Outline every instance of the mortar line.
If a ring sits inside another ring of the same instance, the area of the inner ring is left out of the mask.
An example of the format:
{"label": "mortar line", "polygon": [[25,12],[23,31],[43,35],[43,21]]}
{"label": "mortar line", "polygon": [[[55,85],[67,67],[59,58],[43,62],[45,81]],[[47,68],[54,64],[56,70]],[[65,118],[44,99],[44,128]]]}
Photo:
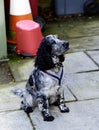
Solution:
{"label": "mortar line", "polygon": [[93,70],[85,71],[77,72],[74,74],[86,73],[95,72],[99,72],[99,69],[95,69],[97,70]]}
{"label": "mortar line", "polygon": [[96,64],[99,68],[99,64],[97,63],[96,62],[87,52],[88,51],[84,51],[84,53]]}
{"label": "mortar line", "polygon": [[22,111],[19,109],[15,109],[11,110],[4,110],[2,111],[1,109],[0,113],[5,112],[11,112],[18,111]]}
{"label": "mortar line", "polygon": [[27,114],[28,117],[31,125],[33,129],[34,130],[36,130],[35,125],[34,125],[32,120],[30,116],[30,114]]}
{"label": "mortar line", "polygon": [[78,100],[76,96],[68,86],[67,84],[68,91],[69,90],[74,97],[76,102],[77,100],[78,102]]}

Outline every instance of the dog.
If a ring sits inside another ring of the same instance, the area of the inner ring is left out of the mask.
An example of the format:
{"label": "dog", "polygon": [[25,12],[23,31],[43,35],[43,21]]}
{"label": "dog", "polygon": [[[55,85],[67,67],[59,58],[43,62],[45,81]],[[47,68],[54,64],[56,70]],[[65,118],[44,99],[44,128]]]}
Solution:
{"label": "dog", "polygon": [[64,83],[63,82],[63,64],[62,64],[65,59],[64,56],[65,52],[69,49],[69,43],[70,42],[59,39],[56,35],[49,35],[45,37],[44,37],[38,49],[36,59],[35,57],[35,62],[34,69],[29,78],[26,84],[24,91],[20,89],[17,89],[13,90],[14,94],[18,95],[22,98],[21,105],[21,109],[22,109],[27,113],[33,112],[34,107],[38,106],[39,109],[43,117],[44,121],[52,121],[54,120],[54,116],[51,113],[49,109],[49,105],[52,104],[57,105],[62,113],[69,112],[69,109],[64,102],[64,94],[63,87],[62,87]]}

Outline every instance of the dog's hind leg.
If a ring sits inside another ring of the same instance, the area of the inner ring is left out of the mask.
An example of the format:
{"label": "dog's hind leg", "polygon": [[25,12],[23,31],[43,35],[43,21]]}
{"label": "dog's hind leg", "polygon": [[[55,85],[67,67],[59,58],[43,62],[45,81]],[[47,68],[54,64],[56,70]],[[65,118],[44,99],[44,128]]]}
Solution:
{"label": "dog's hind leg", "polygon": [[27,91],[25,91],[23,98],[23,100],[21,102],[21,109],[23,109],[26,113],[30,113],[33,112],[33,98],[31,94]]}
{"label": "dog's hind leg", "polygon": [[10,91],[14,92],[13,93],[21,98],[22,98],[21,105],[21,109],[22,109],[26,112],[28,113],[33,112],[33,100],[34,100],[32,96],[27,90],[23,90],[19,88],[17,88]]}
{"label": "dog's hind leg", "polygon": [[49,109],[49,102],[46,96],[42,95],[38,96],[38,100],[37,98],[39,110],[41,111],[44,121],[53,121],[54,119],[54,118],[50,112]]}

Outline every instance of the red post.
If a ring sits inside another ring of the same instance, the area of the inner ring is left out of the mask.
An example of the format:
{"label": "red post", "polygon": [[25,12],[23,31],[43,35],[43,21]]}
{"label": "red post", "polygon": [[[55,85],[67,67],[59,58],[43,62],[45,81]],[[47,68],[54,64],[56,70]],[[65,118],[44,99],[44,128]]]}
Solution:
{"label": "red post", "polygon": [[38,16],[38,0],[29,0],[30,2],[31,9],[32,11],[32,15],[34,16]]}

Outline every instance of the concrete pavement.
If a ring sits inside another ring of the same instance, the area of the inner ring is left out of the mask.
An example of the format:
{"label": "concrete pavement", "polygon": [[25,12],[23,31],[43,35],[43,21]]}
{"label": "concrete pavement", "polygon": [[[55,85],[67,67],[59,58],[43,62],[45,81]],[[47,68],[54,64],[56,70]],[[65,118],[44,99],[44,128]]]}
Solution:
{"label": "concrete pavement", "polygon": [[[9,65],[13,75],[16,81],[9,84],[0,85],[0,130],[21,130],[19,129],[26,130],[99,130],[99,43],[97,43],[99,38],[98,39],[99,26],[98,28],[99,22],[95,21],[85,26],[89,26],[87,28],[91,27],[89,33],[85,29],[85,34],[83,31],[83,38],[79,37],[80,35],[81,37],[81,32],[78,30],[75,34],[75,29],[72,35],[70,31],[70,35],[75,36],[75,38],[70,40],[73,41],[81,41],[81,43],[87,41],[83,49],[77,47],[77,51],[76,48],[77,43],[75,46],[74,51],[70,51],[70,53],[66,54],[65,57],[66,59],[64,63],[65,75],[65,82],[64,86],[66,103],[69,108],[70,108],[70,112],[68,113],[60,113],[57,107],[53,106],[50,107],[51,111],[56,119],[52,122],[44,122],[40,113],[37,107],[34,111],[34,112],[28,115],[21,110],[20,109],[20,101],[19,97],[16,96],[11,93],[11,89],[15,88],[24,88],[24,87],[29,76],[33,68],[33,63],[34,63],[33,59],[29,58],[24,59],[17,62],[9,61]],[[92,41],[86,39],[89,39],[94,40],[95,46],[87,46],[93,44]],[[93,31],[95,31],[96,28],[96,35],[98,36],[93,36],[91,35]],[[74,44],[72,44],[71,48],[73,49]],[[87,35],[88,33],[88,37],[84,36]],[[94,22],[94,27],[93,25]],[[69,31],[68,34],[69,36]]]}
{"label": "concrete pavement", "polygon": [[[25,85],[31,69],[33,66],[33,60],[29,59],[21,65],[22,70],[20,72],[20,65],[18,66],[17,64],[17,68],[15,71],[15,66],[11,64],[11,68],[14,76],[15,75],[19,75],[17,76],[19,77],[15,76],[15,78],[17,82],[9,84],[10,85],[2,85],[0,91],[0,121],[0,130],[18,130],[22,129],[27,130],[56,130],[54,129],[61,130],[98,130],[99,128],[99,76],[99,51],[88,51],[84,52],[80,52],[70,53],[66,55],[66,62],[65,60],[64,65],[66,76],[66,81],[64,89],[65,89],[65,97],[67,104],[67,105],[70,109],[70,113],[60,113],[57,107],[53,106],[51,106],[51,110],[55,118],[56,119],[52,122],[44,122],[40,113],[37,107],[34,111],[34,112],[29,115],[28,115],[21,110],[20,109],[20,99],[16,96],[11,93],[11,89],[15,88],[24,88]],[[23,68],[27,68],[27,71],[26,69],[24,70]]]}

